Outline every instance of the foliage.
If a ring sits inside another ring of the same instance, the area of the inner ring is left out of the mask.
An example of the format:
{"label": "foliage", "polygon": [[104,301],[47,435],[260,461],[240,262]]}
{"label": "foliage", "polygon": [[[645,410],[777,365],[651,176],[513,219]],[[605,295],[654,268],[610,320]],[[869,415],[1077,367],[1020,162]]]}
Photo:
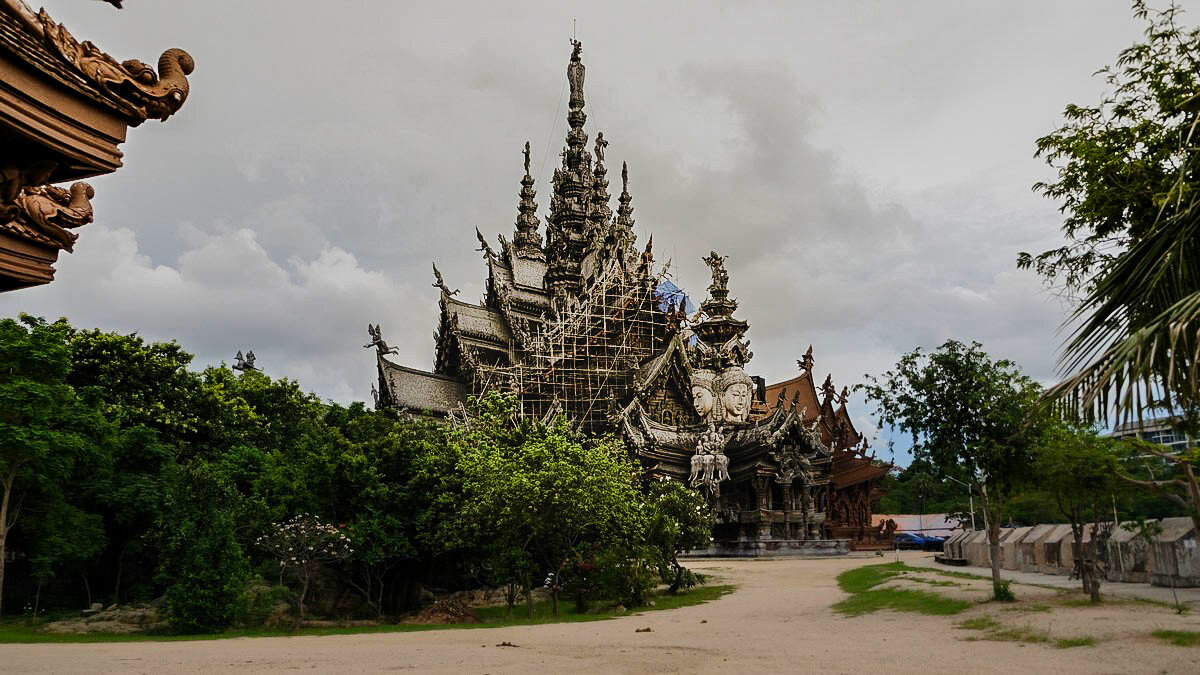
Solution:
{"label": "foliage", "polygon": [[[1062,516],[1070,523],[1076,548],[1083,551],[1084,526],[1089,522],[1097,524],[1112,519],[1105,515],[1113,497],[1124,490],[1124,483],[1118,478],[1119,462],[1118,457],[1119,441],[1099,436],[1094,430],[1062,423],[1050,425],[1036,452],[1035,472],[1039,483],[1053,498]],[[1080,574],[1083,590],[1098,602],[1100,595],[1100,583],[1103,576],[1094,559],[1082,559]]]}
{"label": "foliage", "polygon": [[302,580],[302,589],[297,599],[300,620],[304,620],[308,611],[304,602],[312,579],[324,566],[349,558],[353,551],[350,538],[338,527],[323,522],[306,513],[287,521],[276,524],[265,534],[257,538],[256,545],[278,560],[281,569],[292,573]]}
{"label": "foliage", "polygon": [[711,543],[715,517],[703,496],[678,482],[667,479],[651,480],[646,487],[646,496],[650,511],[646,540],[654,558],[654,563],[663,582],[669,585],[668,592],[673,594],[681,589],[685,590],[704,582],[704,577],[686,568],[679,563],[678,556],[685,551],[706,549]]}
{"label": "foliage", "polygon": [[245,591],[249,575],[249,563],[235,535],[234,504],[236,497],[230,485],[205,462],[196,462],[177,473],[168,493],[164,517],[161,523],[164,554],[162,572],[168,583],[167,600],[172,627],[179,632],[215,632],[227,628],[244,611]]}
{"label": "foliage", "polygon": [[963,480],[978,494],[989,524],[994,586],[999,590],[999,526],[1006,500],[1028,479],[1033,461],[1032,450],[1044,423],[1044,415],[1037,402],[1042,389],[1008,360],[992,360],[977,342],[967,345],[951,339],[926,356],[919,348],[902,356],[894,369],[877,378],[866,375],[867,384],[857,387],[866,391],[867,399],[874,402],[880,427],[886,425],[911,435],[913,457],[929,463],[938,473]]}
{"label": "foliage", "polygon": [[[109,430],[93,404],[82,399],[66,381],[71,364],[64,340],[69,327],[64,321],[49,323],[23,314],[19,322],[11,319],[0,320],[0,402],[0,611],[2,607],[8,536],[23,515],[37,531],[61,536],[64,530],[55,531],[52,525],[77,516],[64,502],[67,483],[78,461],[86,457]],[[43,577],[56,558],[61,559],[53,548],[36,545]],[[81,545],[94,528],[81,528],[74,533]]]}
{"label": "foliage", "polygon": [[[294,594],[306,609],[366,604],[381,620],[420,606],[430,590],[499,586],[515,601],[523,592],[532,618],[535,587],[550,577],[553,609],[559,592],[632,607],[647,602],[661,577],[680,593],[701,580],[677,562],[679,551],[707,546],[711,516],[699,495],[681,486],[641,486],[639,468],[617,440],[577,435],[562,419],[545,423],[523,417],[513,398],[492,394],[472,403],[461,420],[437,421],[323,402],[293,381],[254,371],[239,374],[223,366],[190,371],[191,355],[175,344],[27,318],[0,322],[0,358],[11,367],[0,373],[0,440],[0,474],[16,465],[8,523],[19,512],[18,524],[7,539],[19,552],[7,585],[16,602],[59,609],[86,606],[97,596],[146,601],[165,593],[176,631],[219,631],[269,610],[263,597]],[[320,563],[320,583],[313,582],[314,566],[300,565],[300,575],[283,574],[276,548],[258,547],[298,514],[308,514],[354,541],[353,551]],[[246,583],[252,570],[280,585],[269,593],[257,585],[247,604]]]}
{"label": "foliage", "polygon": [[1199,190],[1200,135],[1195,134],[1200,106],[1200,29],[1179,26],[1179,7],[1172,5],[1160,12],[1150,10],[1142,0],[1133,1],[1134,15],[1146,22],[1145,39],[1119,52],[1115,66],[1100,70],[1110,90],[1096,106],[1067,105],[1063,126],[1037,141],[1037,153],[1059,172],[1055,181],[1034,185],[1044,196],[1061,202],[1067,245],[1034,256],[1022,252],[1017,265],[1034,268],[1051,283],[1060,283],[1069,294],[1083,294],[1072,318],[1076,326],[1065,344],[1060,363],[1071,376],[1047,393],[1091,419],[1105,419],[1113,408],[1126,417],[1140,415],[1145,407],[1168,406],[1183,412],[1183,427],[1195,432],[1200,421],[1200,389],[1196,366],[1200,355],[1200,229]]}

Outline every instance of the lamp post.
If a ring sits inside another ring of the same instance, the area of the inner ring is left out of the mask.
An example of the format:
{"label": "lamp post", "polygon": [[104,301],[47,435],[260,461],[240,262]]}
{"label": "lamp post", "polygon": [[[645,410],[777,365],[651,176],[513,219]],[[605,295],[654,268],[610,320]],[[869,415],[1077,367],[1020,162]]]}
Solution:
{"label": "lamp post", "polygon": [[947,475],[946,478],[967,488],[969,498],[971,517],[972,531],[976,530],[974,509],[973,500],[973,493],[971,492],[970,485],[952,477]]}

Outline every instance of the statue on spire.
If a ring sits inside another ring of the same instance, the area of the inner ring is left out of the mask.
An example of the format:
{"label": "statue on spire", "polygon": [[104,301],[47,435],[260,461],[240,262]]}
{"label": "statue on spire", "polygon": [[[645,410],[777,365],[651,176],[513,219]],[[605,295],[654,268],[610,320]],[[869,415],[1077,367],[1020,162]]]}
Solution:
{"label": "statue on spire", "polygon": [[712,276],[712,286],[710,286],[710,292],[714,290],[727,291],[729,277],[724,263],[728,256],[719,256],[715,251],[711,251],[709,256],[702,259],[710,269]]}
{"label": "statue on spire", "polygon": [[598,132],[595,142],[595,156],[598,164],[603,164],[605,160],[604,156],[606,148],[609,145],[608,141],[604,139],[603,132]]}
{"label": "statue on spire", "polygon": [[521,189],[518,195],[520,199],[513,240],[517,253],[523,257],[530,258],[544,259],[544,253],[542,249],[542,236],[538,233],[539,223],[536,213],[537,204],[534,200],[536,193],[534,186],[534,180],[530,174],[531,153],[530,144],[527,140],[523,148],[524,166],[524,175],[521,181]]}
{"label": "statue on spire", "polygon": [[524,171],[526,175],[530,175],[530,153],[531,155],[530,145],[529,141],[526,141],[523,152],[524,158]]}
{"label": "statue on spire", "polygon": [[567,72],[570,89],[569,107],[574,108],[582,108],[584,104],[584,94],[583,90],[585,74],[585,68],[581,61],[580,56],[583,44],[578,40],[572,39],[573,50]]}

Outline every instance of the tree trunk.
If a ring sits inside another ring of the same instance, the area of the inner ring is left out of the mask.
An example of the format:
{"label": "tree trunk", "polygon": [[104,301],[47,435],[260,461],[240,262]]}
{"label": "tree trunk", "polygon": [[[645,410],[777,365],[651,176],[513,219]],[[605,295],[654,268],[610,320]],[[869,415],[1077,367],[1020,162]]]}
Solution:
{"label": "tree trunk", "polygon": [[[999,514],[994,513],[987,523],[989,547],[989,554],[991,565],[994,597],[998,597],[998,593],[1002,583],[1000,568]],[[991,503],[985,487],[981,487],[981,499],[984,512],[989,514]]]}
{"label": "tree trunk", "polygon": [[1189,515],[1190,515],[1194,526],[1200,533],[1200,486],[1189,461],[1181,461],[1186,476],[1189,490],[1191,507]]}
{"label": "tree trunk", "polygon": [[302,590],[298,598],[299,621],[304,621],[306,617],[306,611],[305,600],[310,581],[310,575],[306,571],[303,578]]}
{"label": "tree trunk", "polygon": [[3,487],[3,493],[0,497],[0,616],[2,618],[4,578],[6,559],[6,540],[9,527],[8,516],[8,510],[12,488],[16,475],[14,470],[5,480]]}
{"label": "tree trunk", "polygon": [[527,616],[532,618],[534,614],[534,604],[532,582],[532,573],[527,571],[525,581],[525,593],[527,608]]}
{"label": "tree trunk", "polygon": [[118,556],[113,594],[112,599],[112,604],[119,604],[119,593],[123,568],[124,548]]}
{"label": "tree trunk", "polygon": [[90,588],[90,584],[87,577],[86,571],[81,564],[79,570],[83,581],[85,585],[85,589],[87,598],[87,608],[90,609],[93,603],[92,598],[92,594]]}

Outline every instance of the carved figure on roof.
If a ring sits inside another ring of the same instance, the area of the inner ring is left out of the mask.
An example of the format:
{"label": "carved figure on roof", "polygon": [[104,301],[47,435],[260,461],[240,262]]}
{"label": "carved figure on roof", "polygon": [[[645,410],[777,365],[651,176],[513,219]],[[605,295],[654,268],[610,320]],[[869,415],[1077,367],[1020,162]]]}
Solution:
{"label": "carved figure on roof", "polygon": [[822,404],[831,403],[836,397],[836,390],[832,380],[832,376],[830,373],[821,386],[822,396]]}
{"label": "carved figure on roof", "polygon": [[810,345],[804,355],[803,358],[797,361],[798,366],[803,373],[807,373],[811,372],[814,362],[812,345]]}
{"label": "carved figure on roof", "polygon": [[708,257],[702,259],[709,267],[712,274],[712,284],[710,291],[714,289],[727,290],[729,277],[724,263],[728,256],[719,256],[715,251],[711,251]]}
{"label": "carved figure on roof", "polygon": [[66,28],[53,21],[43,8],[37,15],[45,42],[68,62],[112,97],[126,104],[142,119],[153,118],[165,120],[181,107],[189,94],[190,88],[187,78],[194,70],[194,61],[188,53],[181,49],[168,49],[159,57],[157,73],[144,63],[135,59],[118,62],[89,41],[79,43]]}
{"label": "carved figure on roof", "polygon": [[371,393],[375,409],[380,409],[379,393],[374,382],[371,387]]}
{"label": "carved figure on roof", "polygon": [[478,228],[476,228],[476,232],[477,238],[480,244],[480,248],[475,249],[480,252],[484,252],[487,257],[494,257],[495,253]]}
{"label": "carved figure on roof", "polygon": [[605,159],[604,155],[609,142],[604,139],[603,132],[598,132],[595,141],[595,149],[594,151],[597,163],[603,163]]}
{"label": "carved figure on roof", "polygon": [[[24,187],[42,185],[48,181],[51,175],[58,166],[57,162],[47,160],[35,162],[27,166],[18,166],[11,164],[0,165],[0,209],[13,203],[19,195]],[[6,216],[10,218],[15,215],[15,211]],[[5,215],[1,211],[0,215]]]}
{"label": "carved figure on roof", "polygon": [[849,400],[849,387],[845,386],[842,391],[839,395],[837,401],[841,405],[846,405]]}
{"label": "carved figure on roof", "polygon": [[584,90],[585,68],[581,61],[582,42],[572,39],[573,50],[570,59],[567,72],[570,90],[569,107],[574,108],[582,108],[584,104]]}
{"label": "carved figure on roof", "polygon": [[722,421],[726,423],[742,423],[746,421],[752,401],[753,381],[744,369],[735,366],[724,369],[714,382],[714,389],[719,392],[722,405]]}
{"label": "carved figure on roof", "polygon": [[95,195],[94,189],[88,183],[78,182],[73,184],[69,190],[53,186],[26,187],[16,199],[16,203],[24,213],[25,220],[36,227],[40,232],[60,244],[63,249],[72,252],[74,240],[79,236],[67,230],[93,222],[93,210],[90,201]]}
{"label": "carved figure on roof", "polygon": [[524,147],[523,153],[524,157],[524,170],[525,174],[530,174],[530,162],[531,152],[530,145],[529,141],[526,141]]}
{"label": "carved figure on roof", "polygon": [[370,343],[364,345],[364,348],[376,347],[378,355],[398,353],[398,348],[393,347],[389,347],[388,343],[382,338],[379,325],[373,325],[368,323],[368,332],[372,339]]}
{"label": "carved figure on roof", "polygon": [[235,362],[231,369],[242,371],[250,371],[257,370],[255,363],[256,358],[252,350],[247,352],[245,358],[239,349],[235,357]]}
{"label": "carved figure on roof", "polygon": [[452,291],[448,288],[444,282],[442,275],[436,266],[436,263],[433,263],[433,271],[435,278],[435,282],[432,286],[441,290],[444,295],[453,296],[459,293],[459,288]]}

